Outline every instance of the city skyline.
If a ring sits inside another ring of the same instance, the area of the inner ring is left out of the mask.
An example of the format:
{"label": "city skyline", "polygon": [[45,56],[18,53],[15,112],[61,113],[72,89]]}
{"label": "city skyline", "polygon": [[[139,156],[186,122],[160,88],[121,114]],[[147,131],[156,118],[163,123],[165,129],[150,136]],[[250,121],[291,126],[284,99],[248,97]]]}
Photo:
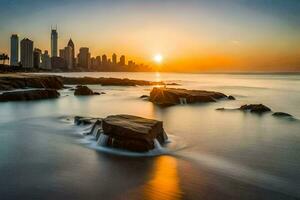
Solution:
{"label": "city skyline", "polygon": [[[90,0],[83,2],[66,0],[62,2],[56,0],[52,1],[47,0],[42,2],[35,1],[21,2],[4,0],[4,6],[0,9],[6,21],[0,19],[1,28],[0,33],[0,52],[9,53],[9,41],[5,40],[15,31],[20,35],[28,37],[32,33],[32,40],[37,41],[36,45],[42,49],[48,49],[51,55],[48,36],[50,24],[56,24],[60,34],[59,50],[71,38],[75,40],[78,47],[83,46],[89,47],[94,57],[105,52],[109,55],[115,53],[119,55],[125,54],[140,63],[153,64],[153,56],[158,53],[164,56],[164,66],[171,71],[300,71],[300,59],[300,30],[299,26],[300,16],[299,12],[300,2],[295,0],[259,1],[230,0],[226,1],[213,0],[208,2],[203,0],[196,1],[192,0],[183,2],[179,1],[140,1],[128,0],[111,2]],[[29,7],[28,2],[34,3]],[[13,11],[18,11],[13,15]]]}
{"label": "city skyline", "polygon": [[34,45],[34,42],[28,38],[23,38],[19,44],[19,34],[12,34],[10,38],[10,55],[0,54],[3,56],[7,56],[7,59],[3,59],[3,61],[10,60],[10,66],[11,66],[19,70],[25,69],[46,70],[57,71],[55,70],[66,71],[79,71],[83,70],[92,71],[151,71],[153,70],[146,65],[142,64],[136,64],[133,60],[129,60],[127,65],[125,55],[121,55],[119,59],[116,53],[113,53],[110,57],[105,54],[99,55],[92,57],[89,47],[78,47],[78,54],[76,54],[76,47],[71,37],[68,42],[68,43],[61,48],[59,48],[59,34],[56,26],[54,29],[51,25],[50,44],[50,50],[51,54],[50,56],[47,49],[41,50],[38,46]]}

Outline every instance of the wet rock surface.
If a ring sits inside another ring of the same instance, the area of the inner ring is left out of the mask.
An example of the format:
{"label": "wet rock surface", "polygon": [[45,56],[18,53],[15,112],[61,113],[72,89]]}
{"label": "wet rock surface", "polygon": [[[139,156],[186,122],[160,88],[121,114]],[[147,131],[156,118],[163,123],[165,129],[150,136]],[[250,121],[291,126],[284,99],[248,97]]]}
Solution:
{"label": "wet rock surface", "polygon": [[104,145],[110,147],[124,149],[131,151],[140,152],[145,152],[151,150],[155,148],[155,141],[160,142],[158,143],[163,144],[167,141],[167,136],[163,128],[163,122],[151,119],[144,118],[130,115],[113,115],[107,117],[102,120],[102,126],[103,132],[99,139],[100,141],[102,137],[106,137]]}
{"label": "wet rock surface", "polygon": [[33,100],[50,99],[57,98],[61,95],[55,90],[51,89],[44,89],[42,90],[33,90],[19,91],[5,92],[1,94],[0,95],[0,102],[13,101],[28,101]]}
{"label": "wet rock surface", "polygon": [[96,92],[94,92],[89,88],[86,86],[85,86],[80,85],[76,86],[74,93],[75,96],[83,96],[96,95],[100,95],[100,93]]}
{"label": "wet rock surface", "polygon": [[160,105],[164,105],[168,106],[169,105],[184,104],[188,103],[205,102],[215,102],[219,99],[225,98],[227,97],[225,94],[217,92],[212,91],[196,90],[192,90],[173,88],[166,88],[164,87],[160,88],[154,87],[150,93],[150,96],[149,100],[154,103]]}
{"label": "wet rock surface", "polygon": [[273,116],[278,117],[294,117],[292,115],[287,113],[281,112],[276,112],[272,114]]}
{"label": "wet rock surface", "polygon": [[227,99],[231,100],[235,100],[237,99],[233,96],[231,95],[227,97],[229,98]]}
{"label": "wet rock surface", "polygon": [[106,78],[102,77],[98,78],[88,77],[61,77],[62,82],[65,84],[74,85],[78,84],[85,85],[90,85],[99,84],[105,86],[135,86],[139,85],[140,86],[159,85],[164,85],[164,83],[162,82],[158,82],[139,80],[135,80],[124,78],[125,79],[117,78]]}
{"label": "wet rock surface", "polygon": [[270,108],[262,104],[245,104],[247,105],[243,105],[238,109],[245,111],[249,111],[255,113],[261,113],[270,112],[271,110]]}
{"label": "wet rock surface", "polygon": [[61,89],[65,86],[63,86],[63,82],[61,80],[58,76],[42,75],[19,74],[6,74],[8,75],[4,75],[0,76],[0,90],[13,90],[17,89],[34,88],[57,89]]}

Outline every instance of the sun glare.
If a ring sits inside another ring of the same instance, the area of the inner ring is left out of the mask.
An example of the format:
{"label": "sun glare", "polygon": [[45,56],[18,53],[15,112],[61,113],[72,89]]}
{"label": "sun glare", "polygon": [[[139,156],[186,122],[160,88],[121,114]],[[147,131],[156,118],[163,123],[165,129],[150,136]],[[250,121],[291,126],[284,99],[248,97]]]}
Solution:
{"label": "sun glare", "polygon": [[163,60],[163,56],[160,54],[156,54],[153,59],[155,59],[153,60],[157,63],[161,63]]}

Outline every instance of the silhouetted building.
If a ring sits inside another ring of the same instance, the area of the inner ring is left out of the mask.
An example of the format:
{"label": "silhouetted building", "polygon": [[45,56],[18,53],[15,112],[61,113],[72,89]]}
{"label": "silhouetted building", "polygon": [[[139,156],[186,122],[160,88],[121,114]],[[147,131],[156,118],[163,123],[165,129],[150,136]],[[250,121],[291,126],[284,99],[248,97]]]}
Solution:
{"label": "silhouetted building", "polygon": [[51,32],[51,57],[57,57],[58,55],[58,34],[56,29],[52,29]]}
{"label": "silhouetted building", "polygon": [[72,49],[73,51],[72,47],[68,46],[64,48],[64,58],[66,65],[66,66],[68,69],[72,69],[73,67],[73,61],[72,52],[73,54]]}
{"label": "silhouetted building", "polygon": [[128,60],[128,67],[134,67],[135,65],[135,63],[134,62],[130,60],[129,62]]}
{"label": "silhouetted building", "polygon": [[123,54],[120,58],[120,63],[118,63],[122,66],[125,66],[126,64],[125,56]]}
{"label": "silhouetted building", "polygon": [[74,67],[76,62],[75,57],[75,46],[71,38],[70,39],[67,46],[72,48],[72,58],[73,62],[72,60],[73,66],[71,67]]}
{"label": "silhouetted building", "polygon": [[99,68],[101,65],[101,58],[102,57],[98,56],[96,58],[96,66]]}
{"label": "silhouetted building", "polygon": [[89,48],[83,47],[81,48],[80,48],[78,56],[78,66],[83,68],[87,68],[87,70],[90,66],[90,58],[91,56],[89,52]]}
{"label": "silhouetted building", "polygon": [[112,64],[116,65],[117,63],[117,55],[114,53],[112,56]]}
{"label": "silhouetted building", "polygon": [[107,56],[105,55],[106,54],[102,55],[102,66],[107,66],[108,64]]}
{"label": "silhouetted building", "polygon": [[19,61],[19,40],[18,35],[14,34],[11,36],[10,47],[11,47],[10,52],[10,65],[15,66],[17,66]]}
{"label": "silhouetted building", "polygon": [[92,57],[91,60],[91,68],[95,69],[97,67],[96,58]]}
{"label": "silhouetted building", "polygon": [[54,69],[65,69],[66,64],[64,59],[60,57],[51,57],[51,68]]}
{"label": "silhouetted building", "polygon": [[40,49],[36,48],[35,48],[33,53],[33,57],[34,61],[33,60],[34,66],[34,68],[40,68],[41,62],[41,57],[42,51]]}
{"label": "silhouetted building", "polygon": [[24,68],[33,68],[33,41],[29,40],[28,38],[24,38],[21,42],[21,63]]}
{"label": "silhouetted building", "polygon": [[65,50],[64,49],[60,49],[59,52],[59,57],[64,59],[65,57]]}
{"label": "silhouetted building", "polygon": [[44,54],[41,55],[41,62],[42,60],[41,64],[41,68],[50,70],[51,68],[51,59],[49,55],[47,50],[45,50]]}

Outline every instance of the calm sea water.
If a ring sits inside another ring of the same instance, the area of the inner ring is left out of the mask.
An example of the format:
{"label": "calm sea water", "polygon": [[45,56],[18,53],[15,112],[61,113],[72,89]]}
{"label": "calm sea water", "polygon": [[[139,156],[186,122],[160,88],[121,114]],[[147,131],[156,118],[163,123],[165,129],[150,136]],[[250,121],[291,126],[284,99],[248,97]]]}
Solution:
{"label": "calm sea water", "polygon": [[[300,197],[300,128],[300,75],[246,75],[212,74],[136,73],[69,73],[60,75],[69,76],[115,77],[148,80],[159,80],[180,83],[182,88],[212,90],[235,96],[237,101],[220,101],[216,103],[185,105],[180,105],[164,108],[159,107],[139,98],[142,94],[149,94],[151,87],[90,86],[93,90],[106,93],[105,95],[86,97],[74,97],[71,91],[62,90],[60,99],[25,102],[16,102],[0,103],[0,199],[7,199],[296,199]],[[164,155],[151,157],[141,156],[128,156],[111,154],[92,148],[84,142],[81,132],[88,127],[76,127],[71,121],[73,116],[79,115],[83,116],[102,117],[114,114],[130,114],[162,120],[166,131],[172,138],[172,148]],[[247,103],[262,103],[272,108],[273,111],[280,111],[292,114],[295,119],[276,118],[269,114],[259,115],[237,111],[220,112],[214,109],[221,107],[235,108]]]}

